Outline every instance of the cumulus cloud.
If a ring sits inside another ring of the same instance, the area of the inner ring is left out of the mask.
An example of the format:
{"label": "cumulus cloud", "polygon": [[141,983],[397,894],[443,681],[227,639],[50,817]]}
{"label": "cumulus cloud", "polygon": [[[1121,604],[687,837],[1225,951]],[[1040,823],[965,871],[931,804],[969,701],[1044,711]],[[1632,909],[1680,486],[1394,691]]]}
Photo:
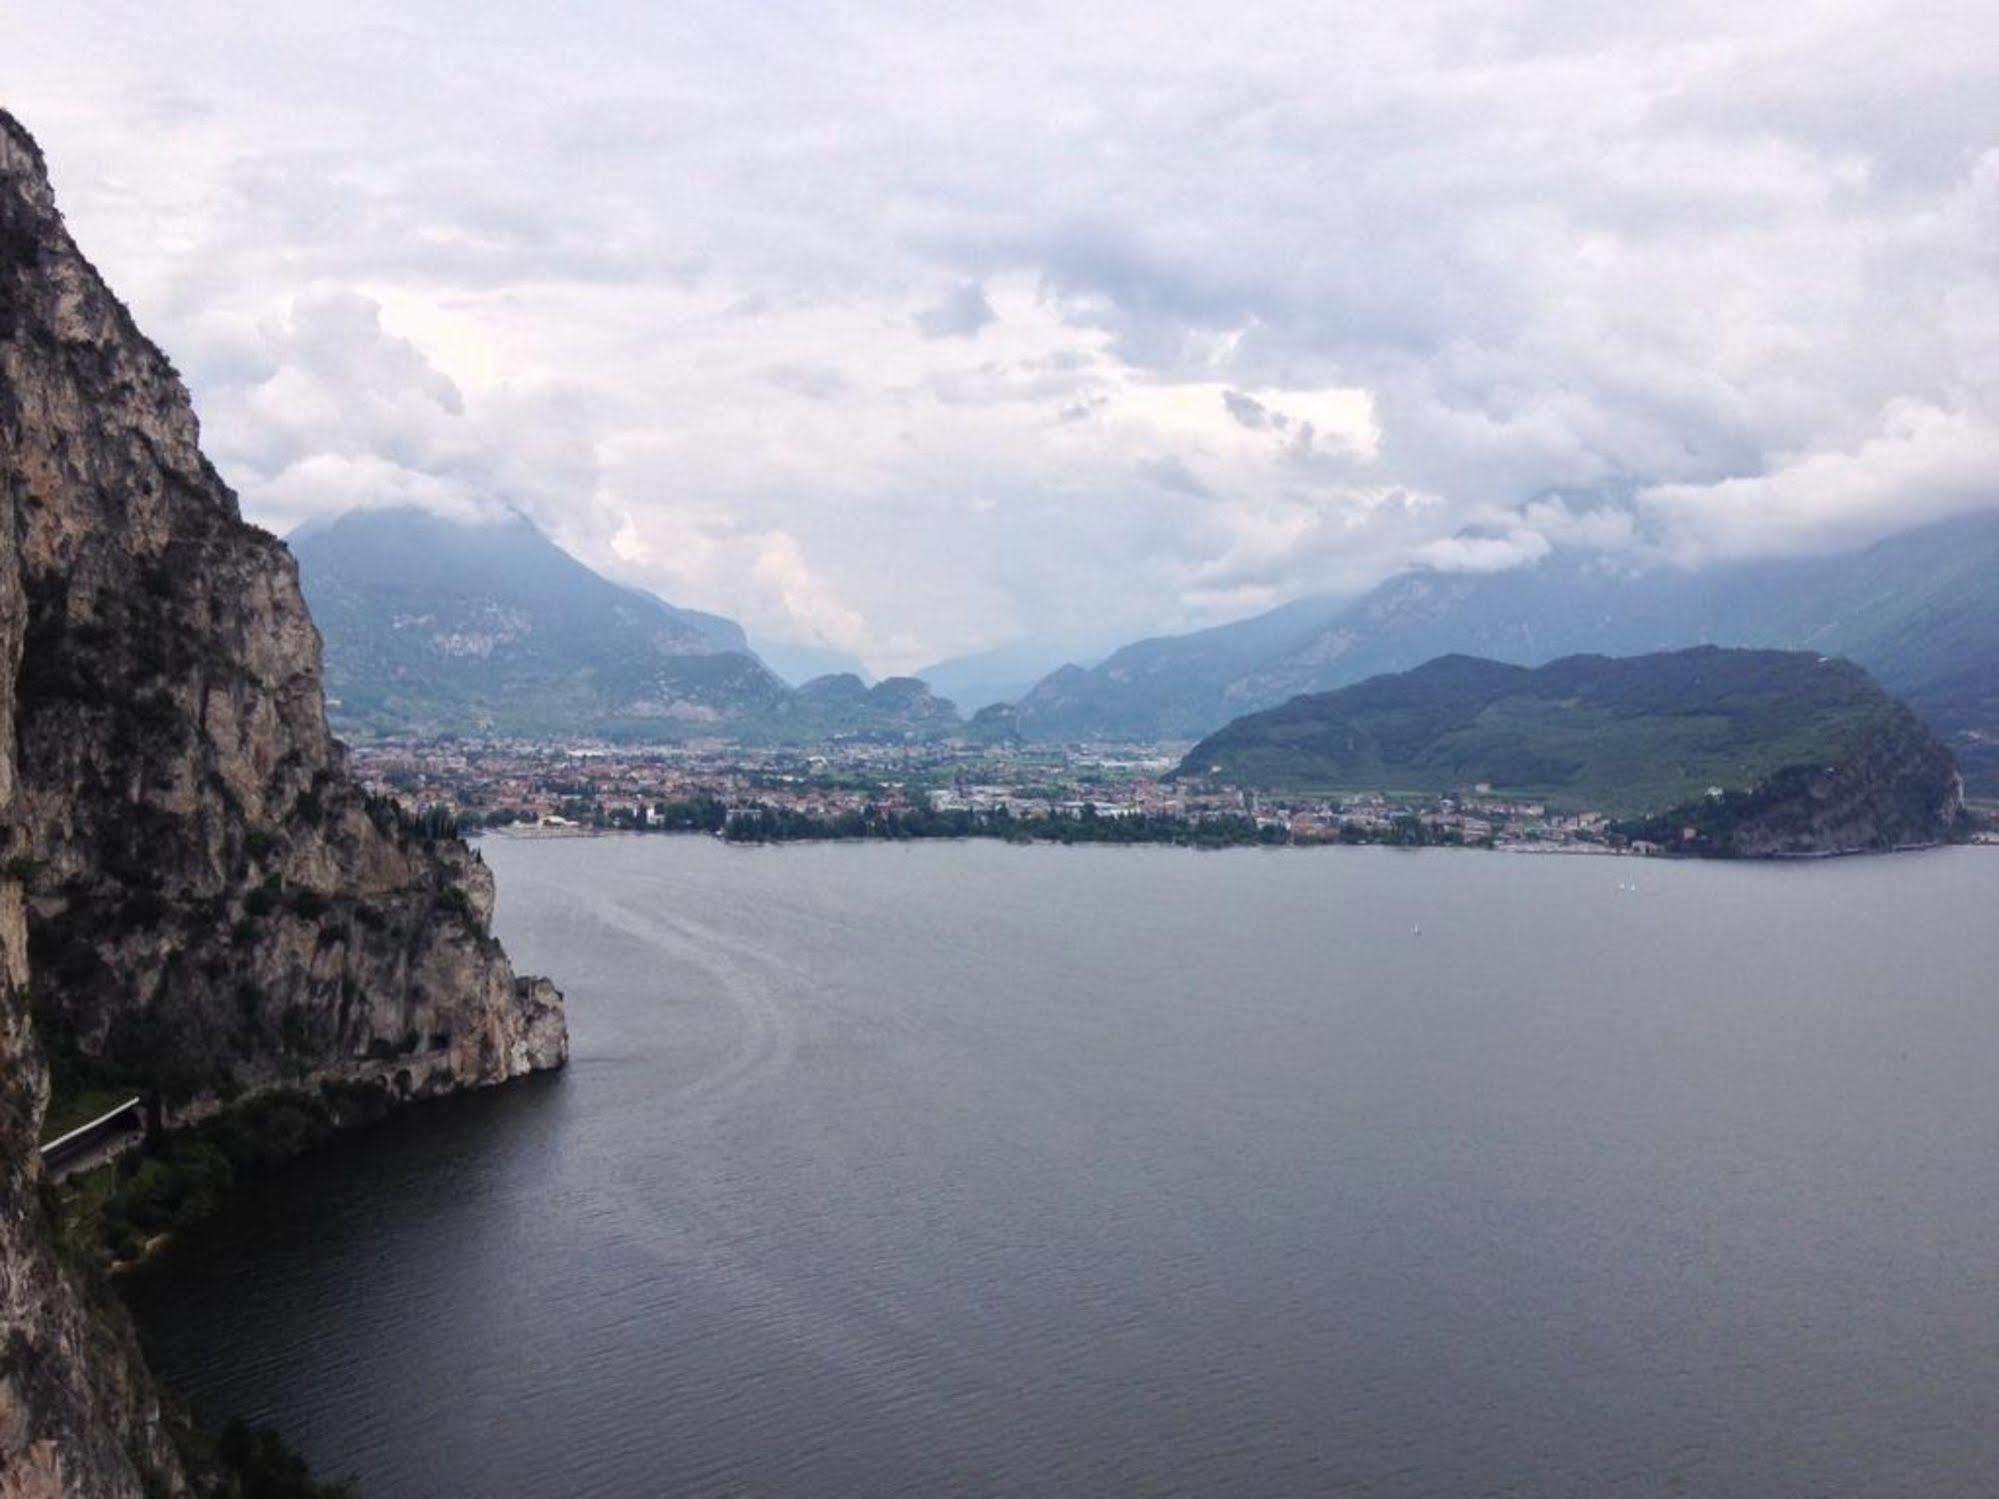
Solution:
{"label": "cumulus cloud", "polygon": [[1221,394],[1224,407],[1232,418],[1248,430],[1259,431],[1275,426],[1281,430],[1289,421],[1280,413],[1274,413],[1253,397],[1243,392],[1225,389]]}
{"label": "cumulus cloud", "polygon": [[788,617],[803,630],[805,639],[853,651],[875,645],[860,614],[843,604],[809,566],[796,539],[783,532],[771,532],[760,539],[752,570],[757,579],[776,590],[785,602]]}
{"label": "cumulus cloud", "polygon": [[904,7],[487,5],[475,32],[438,7],[359,0],[336,17],[189,0],[170,14],[45,5],[10,18],[0,90],[42,140],[78,237],[189,376],[218,462],[254,518],[279,526],[352,503],[521,504],[588,560],[776,637],[837,639],[888,669],[1029,633],[1150,633],[1381,577],[1394,568],[1520,566],[1549,546],[1700,560],[1834,547],[1999,498],[1999,134],[1990,100],[1999,47],[1984,0],[1614,8],[1568,0],[1431,0],[1406,7],[1276,0],[1219,13],[1178,2],[909,13]]}
{"label": "cumulus cloud", "polygon": [[314,287],[300,293],[258,327],[258,359],[244,366],[238,379],[213,382],[204,408],[214,457],[255,502],[282,522],[337,508],[412,503],[462,509],[496,497],[484,493],[489,454],[467,424],[462,393],[414,344],[385,330],[378,303],[349,289]]}
{"label": "cumulus cloud", "polygon": [[388,329],[380,303],[350,289],[311,286],[256,325],[253,357],[241,361],[234,379],[212,379],[200,387],[208,447],[255,517],[281,532],[306,519],[350,509],[416,504],[468,520],[525,509],[559,530],[578,520],[595,487],[595,462],[582,428],[584,414],[574,395],[556,387],[503,386],[485,393],[475,406],[415,342]]}
{"label": "cumulus cloud", "polygon": [[1727,478],[1710,484],[1666,484],[1647,487],[1638,496],[1643,512],[1658,524],[1666,548],[1688,562],[1790,551],[1827,550],[1872,539],[1887,526],[1910,526],[1993,504],[1999,476],[1999,423],[1978,409],[1944,409],[1919,402],[1896,402],[1885,412],[1878,433],[1849,451],[1805,453],[1757,475]]}
{"label": "cumulus cloud", "polygon": [[1194,474],[1184,461],[1176,457],[1163,456],[1141,460],[1134,468],[1139,477],[1158,487],[1184,495],[1205,499],[1214,498],[1214,492]]}
{"label": "cumulus cloud", "polygon": [[837,399],[850,390],[850,382],[837,368],[827,365],[785,363],[772,366],[766,373],[771,383],[791,393],[815,400],[828,401]]}
{"label": "cumulus cloud", "polygon": [[1416,549],[1413,559],[1420,565],[1444,572],[1486,573],[1508,571],[1540,560],[1552,550],[1552,544],[1538,531],[1520,529],[1501,536],[1466,535],[1443,538],[1423,544]]}
{"label": "cumulus cloud", "polygon": [[919,312],[915,319],[916,325],[925,338],[972,337],[996,319],[996,315],[982,287],[973,281],[959,286],[938,303]]}

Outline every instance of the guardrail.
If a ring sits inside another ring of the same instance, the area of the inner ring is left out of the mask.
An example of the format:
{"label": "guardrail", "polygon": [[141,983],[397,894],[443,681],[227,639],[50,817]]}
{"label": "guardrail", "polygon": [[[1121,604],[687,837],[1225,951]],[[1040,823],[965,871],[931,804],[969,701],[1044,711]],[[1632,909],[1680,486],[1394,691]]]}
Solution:
{"label": "guardrail", "polygon": [[144,1135],[146,1124],[143,1100],[135,1096],[101,1116],[42,1145],[40,1155],[43,1166],[52,1178],[59,1179],[73,1169],[102,1155],[106,1158],[120,1153]]}

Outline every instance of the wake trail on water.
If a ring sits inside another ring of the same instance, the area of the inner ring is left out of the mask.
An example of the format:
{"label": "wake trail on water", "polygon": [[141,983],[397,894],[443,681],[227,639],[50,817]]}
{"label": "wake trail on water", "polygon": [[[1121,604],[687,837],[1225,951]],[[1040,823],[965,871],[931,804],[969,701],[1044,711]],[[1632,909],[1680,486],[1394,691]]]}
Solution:
{"label": "wake trail on water", "polygon": [[801,1027],[795,986],[804,976],[802,967],[723,936],[683,916],[606,899],[595,906],[591,914],[602,925],[669,959],[662,972],[693,969],[709,980],[727,1004],[737,1038],[709,1069],[659,1094],[662,1123],[713,1125],[749,1094],[781,1077],[795,1061]]}
{"label": "wake trail on water", "polygon": [[[659,1134],[686,1142],[709,1136],[714,1148],[678,1151],[669,1175],[655,1158],[612,1163],[605,1182],[611,1189],[592,1211],[611,1214],[620,1242],[654,1266],[632,1312],[672,1320],[674,1303],[692,1285],[727,1299],[727,1316],[796,1346],[863,1395],[866,1407],[880,1415],[922,1406],[937,1420],[955,1425],[966,1409],[965,1394],[985,1377],[960,1351],[853,1286],[830,1285],[771,1273],[729,1239],[735,1210],[720,1206],[741,1192],[722,1144],[726,1122],[755,1098],[779,1086],[794,1066],[820,984],[810,967],[759,942],[731,934],[671,906],[672,891],[659,888],[640,900],[551,885],[547,889],[585,923],[638,944],[667,984],[679,973],[722,1000],[736,1038],[699,1074],[647,1095],[645,1126],[633,1126],[628,1139]],[[953,1396],[939,1388],[939,1369],[952,1369]]]}

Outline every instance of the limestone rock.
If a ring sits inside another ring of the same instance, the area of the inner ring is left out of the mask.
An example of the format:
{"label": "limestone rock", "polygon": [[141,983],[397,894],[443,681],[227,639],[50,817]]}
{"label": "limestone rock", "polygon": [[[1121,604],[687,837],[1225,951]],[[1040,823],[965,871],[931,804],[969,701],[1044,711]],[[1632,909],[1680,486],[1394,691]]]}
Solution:
{"label": "limestone rock", "polygon": [[91,1307],[46,1244],[35,1143],[47,1096],[47,1057],[90,1077],[146,1088],[185,1117],[261,1088],[359,1082],[405,1098],[500,1082],[567,1059],[562,999],[546,981],[518,979],[488,929],[493,881],[479,857],[454,838],[430,838],[353,782],[325,722],[319,643],[286,548],[241,520],[235,497],[201,454],[192,403],[167,358],[144,338],[63,229],[37,146],[0,111],[0,1495],[178,1493],[186,1487],[136,1348],[117,1314]]}

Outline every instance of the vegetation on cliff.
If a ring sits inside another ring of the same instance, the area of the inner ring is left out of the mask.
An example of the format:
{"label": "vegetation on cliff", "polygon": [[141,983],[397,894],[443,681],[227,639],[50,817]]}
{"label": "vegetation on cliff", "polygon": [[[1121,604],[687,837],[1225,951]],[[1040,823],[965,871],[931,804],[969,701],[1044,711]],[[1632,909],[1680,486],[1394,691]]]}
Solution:
{"label": "vegetation on cliff", "polygon": [[139,1147],[64,1184],[56,1197],[62,1249],[73,1265],[85,1271],[102,1271],[139,1260],[159,1237],[186,1228],[212,1213],[240,1179],[328,1142],[339,1130],[378,1119],[390,1108],[389,1094],[373,1086],[329,1082],[312,1091],[290,1090],[261,1094],[181,1131],[154,1130]]}
{"label": "vegetation on cliff", "polygon": [[[187,1492],[192,1479],[128,1331],[56,1252],[38,1161],[52,1052],[66,1097],[115,1084],[157,1097],[171,1122],[281,1089],[354,1088],[386,1102],[499,1081],[564,1061],[567,1043],[560,998],[545,982],[517,978],[488,930],[492,876],[459,840],[407,822],[354,783],[325,721],[318,640],[284,546],[241,521],[234,497],[201,455],[192,404],[171,365],[141,334],[66,234],[33,140],[0,112],[0,1472],[21,1493],[129,1497]],[[171,1169],[140,1163],[120,1205],[134,1234],[224,1178],[197,1135]]]}
{"label": "vegetation on cliff", "polygon": [[1619,836],[1673,852],[1714,857],[1757,857],[1888,850],[1929,844],[1970,829],[1952,756],[1909,712],[1898,705],[1863,722],[1836,761],[1786,766],[1749,788],[1731,788],[1619,826]]}

